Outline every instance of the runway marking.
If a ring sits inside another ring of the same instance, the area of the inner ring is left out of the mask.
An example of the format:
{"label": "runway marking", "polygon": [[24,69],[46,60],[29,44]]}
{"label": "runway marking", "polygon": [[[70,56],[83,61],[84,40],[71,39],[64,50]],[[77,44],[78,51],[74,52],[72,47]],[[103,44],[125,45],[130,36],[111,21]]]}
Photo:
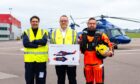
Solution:
{"label": "runway marking", "polygon": [[132,50],[116,50],[115,53],[118,54],[140,54],[140,49],[136,49]]}
{"label": "runway marking", "polygon": [[24,55],[21,53],[22,54],[12,53],[1,53],[0,51],[0,56],[1,54],[4,55]]}
{"label": "runway marking", "polygon": [[0,73],[0,79],[4,79],[11,78],[17,78],[18,76],[17,75],[9,74],[1,72]]}
{"label": "runway marking", "polygon": [[24,51],[24,48],[19,49],[22,51]]}
{"label": "runway marking", "polygon": [[123,52],[130,51],[140,51],[140,49],[134,49],[132,50],[115,50],[116,53],[116,51],[118,52],[122,52],[125,51]]}
{"label": "runway marking", "polygon": [[[138,54],[139,56],[140,53],[136,53],[134,52],[132,53],[117,53],[118,54],[131,54],[135,55]],[[116,54],[116,53],[115,53],[115,54]]]}
{"label": "runway marking", "polygon": [[20,47],[3,47],[1,48],[0,49],[4,50],[2,49],[18,49]]}

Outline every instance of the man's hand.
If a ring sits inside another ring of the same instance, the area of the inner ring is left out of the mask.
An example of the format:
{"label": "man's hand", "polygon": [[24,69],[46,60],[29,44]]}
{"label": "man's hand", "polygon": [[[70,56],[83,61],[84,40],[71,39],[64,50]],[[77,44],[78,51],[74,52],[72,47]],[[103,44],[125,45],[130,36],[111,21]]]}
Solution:
{"label": "man's hand", "polygon": [[107,52],[102,56],[112,57],[114,53],[113,54],[113,50],[112,52],[111,50]]}
{"label": "man's hand", "polygon": [[43,45],[38,45],[38,47],[41,47]]}
{"label": "man's hand", "polygon": [[77,39],[78,44],[80,44],[82,41],[83,40]]}

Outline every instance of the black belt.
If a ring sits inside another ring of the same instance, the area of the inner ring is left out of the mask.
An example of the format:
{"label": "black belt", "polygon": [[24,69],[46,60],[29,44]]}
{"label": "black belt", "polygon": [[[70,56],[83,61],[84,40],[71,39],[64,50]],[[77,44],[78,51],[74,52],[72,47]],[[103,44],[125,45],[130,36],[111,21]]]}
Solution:
{"label": "black belt", "polygon": [[99,64],[87,64],[84,66],[94,66]]}

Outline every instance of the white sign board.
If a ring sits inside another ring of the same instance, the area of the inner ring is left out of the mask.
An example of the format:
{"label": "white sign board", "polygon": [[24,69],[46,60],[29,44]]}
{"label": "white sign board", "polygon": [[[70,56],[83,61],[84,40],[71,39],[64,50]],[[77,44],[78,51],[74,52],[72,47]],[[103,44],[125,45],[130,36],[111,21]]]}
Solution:
{"label": "white sign board", "polygon": [[63,45],[49,44],[49,54],[48,52],[49,56],[49,64],[54,65],[79,65],[80,50],[80,49],[78,44],[74,45]]}

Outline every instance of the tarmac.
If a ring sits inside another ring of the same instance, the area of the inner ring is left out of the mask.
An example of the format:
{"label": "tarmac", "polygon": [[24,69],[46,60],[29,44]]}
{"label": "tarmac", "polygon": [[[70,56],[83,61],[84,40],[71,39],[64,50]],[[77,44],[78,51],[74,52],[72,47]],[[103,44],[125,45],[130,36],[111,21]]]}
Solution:
{"label": "tarmac", "polygon": [[[105,84],[140,84],[140,38],[134,38],[130,44],[121,45],[117,46],[119,47],[116,51],[115,49],[115,54],[113,57],[109,57],[104,60],[105,72]],[[23,48],[22,41],[0,41],[0,84],[25,84],[24,74],[24,70],[23,53]],[[48,65],[47,63],[47,73],[46,84],[57,84],[57,78],[54,66],[52,65]],[[83,72],[83,55],[81,55],[80,58],[80,65],[77,66],[77,84],[85,84],[85,80]],[[68,84],[68,80],[66,80],[66,84]]]}

